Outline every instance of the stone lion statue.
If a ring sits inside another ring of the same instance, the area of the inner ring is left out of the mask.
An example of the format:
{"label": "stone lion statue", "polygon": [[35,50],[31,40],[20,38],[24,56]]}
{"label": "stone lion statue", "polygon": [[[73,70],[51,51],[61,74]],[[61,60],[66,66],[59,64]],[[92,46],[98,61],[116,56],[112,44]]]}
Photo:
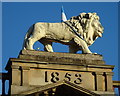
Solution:
{"label": "stone lion statue", "polygon": [[[81,13],[80,15],[71,17],[70,20],[64,21],[66,22],[56,23],[49,23],[39,22],[32,25],[29,29],[25,37],[23,45],[23,49],[26,50],[34,50],[33,47],[34,43],[37,41],[38,41],[44,45],[44,50],[49,52],[53,52],[52,43],[53,42],[61,43],[69,46],[69,52],[71,53],[75,53],[79,50],[81,50],[83,54],[84,53],[92,53],[88,47],[93,44],[98,37],[102,37],[103,32],[103,28],[99,20],[99,16],[95,13]],[[76,35],[77,34],[79,35]]]}

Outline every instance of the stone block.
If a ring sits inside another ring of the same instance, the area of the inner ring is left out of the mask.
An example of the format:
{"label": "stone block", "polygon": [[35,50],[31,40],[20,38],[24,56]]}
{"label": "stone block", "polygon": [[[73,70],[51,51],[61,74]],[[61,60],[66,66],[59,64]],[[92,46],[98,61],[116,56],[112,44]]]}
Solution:
{"label": "stone block", "polygon": [[80,64],[105,64],[105,61],[104,63],[102,55],[94,54],[76,54],[66,53],[50,52],[38,51],[22,50],[20,53],[19,58],[22,59],[35,60],[39,61],[43,61],[55,63],[55,62],[58,63],[65,63]]}

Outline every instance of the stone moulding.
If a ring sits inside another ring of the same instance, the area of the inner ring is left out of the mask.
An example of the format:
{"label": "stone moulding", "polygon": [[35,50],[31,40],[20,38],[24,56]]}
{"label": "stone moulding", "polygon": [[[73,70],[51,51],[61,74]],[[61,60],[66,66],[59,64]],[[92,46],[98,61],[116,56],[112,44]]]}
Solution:
{"label": "stone moulding", "polygon": [[79,90],[81,92],[86,93],[86,95],[93,96],[101,96],[93,92],[81,87],[74,84],[68,81],[64,80],[63,80],[61,81],[60,81],[56,83],[48,84],[44,86],[33,87],[32,85],[33,88],[30,90],[23,92],[19,93],[19,95],[26,95],[30,94],[28,95],[33,94],[38,92],[39,93],[45,92],[44,91],[52,89],[62,85],[65,85],[75,89],[75,90]]}
{"label": "stone moulding", "polygon": [[104,62],[102,55],[94,54],[76,54],[64,53],[52,52],[36,51],[26,50],[22,50],[20,53],[19,57],[17,58],[24,59],[33,60],[42,61],[56,63],[54,62],[60,63],[64,63],[62,62],[67,63],[82,64],[99,64],[97,65],[105,64],[105,60]]}
{"label": "stone moulding", "polygon": [[[113,72],[111,71],[115,68],[114,67],[113,65],[106,65],[103,59],[102,55],[94,54],[75,54],[65,53],[49,52],[35,51],[25,50],[21,50],[20,54],[19,54],[18,58],[10,58],[6,67],[6,70],[8,70],[10,83],[10,90],[11,94],[19,94],[22,90],[22,86],[23,88],[26,86],[36,86],[34,87],[41,86],[46,86],[50,84],[57,84],[63,80],[67,80],[70,81],[70,84],[76,85],[96,93],[99,94],[100,91],[100,94],[106,94],[110,92],[113,94],[114,94],[112,81]],[[29,91],[31,88],[27,90],[25,87],[26,91]],[[69,85],[67,81],[63,81],[65,82]],[[16,87],[16,91],[15,89]]]}

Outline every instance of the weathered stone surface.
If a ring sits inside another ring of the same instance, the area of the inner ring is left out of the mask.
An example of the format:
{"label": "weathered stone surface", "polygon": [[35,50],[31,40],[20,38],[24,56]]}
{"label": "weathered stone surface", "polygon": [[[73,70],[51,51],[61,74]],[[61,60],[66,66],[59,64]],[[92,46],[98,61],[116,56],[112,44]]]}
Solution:
{"label": "weathered stone surface", "polygon": [[19,58],[22,59],[34,60],[38,61],[42,61],[56,63],[54,62],[61,63],[65,63],[80,64],[105,64],[105,61],[104,63],[102,55],[94,54],[78,54],[62,53],[52,52],[36,51],[26,50],[22,50],[20,53]]}
{"label": "weathered stone surface", "polygon": [[35,55],[40,56],[51,57],[51,56],[55,57],[53,56],[57,57],[61,57],[65,58],[76,59],[76,58],[80,60],[84,59],[85,60],[103,60],[103,59],[102,55],[96,54],[80,54],[66,53],[52,52],[39,51],[31,50],[21,50],[20,54],[25,55]]}
{"label": "weathered stone surface", "polygon": [[[109,65],[105,65],[103,59],[104,58],[100,55],[88,54],[76,54],[64,53],[44,52],[38,51],[22,50],[19,55],[18,58],[10,58],[6,68],[9,72],[11,79],[12,94],[20,93],[19,88],[15,90],[12,89],[19,87],[17,86],[23,87],[26,91],[30,91],[24,86],[36,86],[34,87],[41,86],[45,86],[49,84],[58,84],[56,83],[64,80],[68,81],[73,84],[84,88],[88,90],[96,92],[101,91],[99,92],[104,93],[109,92],[114,93],[112,87],[113,86],[111,82],[108,86],[108,83],[112,81],[112,76],[107,73],[111,73],[114,67],[115,66]],[[30,87],[30,90],[32,90],[33,87]]]}

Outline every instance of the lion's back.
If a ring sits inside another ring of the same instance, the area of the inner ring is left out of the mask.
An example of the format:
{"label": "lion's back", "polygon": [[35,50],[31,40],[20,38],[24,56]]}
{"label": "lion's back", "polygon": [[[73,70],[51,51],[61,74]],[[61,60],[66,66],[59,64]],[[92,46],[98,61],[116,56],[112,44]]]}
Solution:
{"label": "lion's back", "polygon": [[73,36],[72,32],[69,31],[69,27],[64,23],[49,23],[41,22],[37,23],[34,25],[39,26],[39,30],[41,30],[42,34],[44,31],[46,36],[44,37],[51,39],[64,40],[70,40],[74,37]]}

